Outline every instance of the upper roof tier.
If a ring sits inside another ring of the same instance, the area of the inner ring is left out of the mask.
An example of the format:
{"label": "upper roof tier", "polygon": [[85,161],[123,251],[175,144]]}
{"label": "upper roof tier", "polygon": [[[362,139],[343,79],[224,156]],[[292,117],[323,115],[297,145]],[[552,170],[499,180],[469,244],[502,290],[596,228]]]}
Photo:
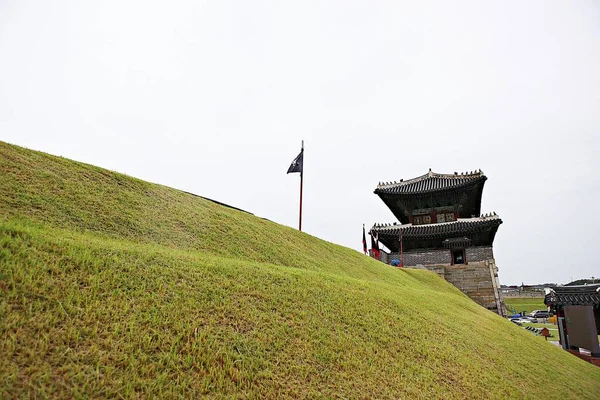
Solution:
{"label": "upper roof tier", "polygon": [[380,182],[374,192],[377,194],[383,193],[388,194],[417,194],[428,193],[453,189],[469,186],[475,183],[484,182],[487,178],[481,170],[464,173],[445,174],[435,173],[430,169],[427,174],[411,179],[405,181],[401,179],[399,182]]}
{"label": "upper roof tier", "polygon": [[374,192],[380,197],[400,222],[405,224],[411,222],[411,216],[416,213],[421,214],[434,209],[440,212],[446,210],[458,212],[461,218],[469,218],[480,214],[481,199],[484,185],[487,178],[481,170],[464,173],[445,174],[433,173],[430,168],[428,173],[413,179],[394,182],[379,183]]}

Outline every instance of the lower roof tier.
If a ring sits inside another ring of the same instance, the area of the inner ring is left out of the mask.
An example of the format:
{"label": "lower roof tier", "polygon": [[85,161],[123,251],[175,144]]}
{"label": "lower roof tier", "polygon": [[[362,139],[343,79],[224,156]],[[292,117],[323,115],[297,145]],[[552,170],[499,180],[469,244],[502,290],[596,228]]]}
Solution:
{"label": "lower roof tier", "polygon": [[456,221],[422,225],[402,224],[375,224],[369,232],[377,234],[380,241],[390,250],[397,253],[400,249],[400,230],[402,230],[402,242],[404,251],[422,249],[449,248],[448,243],[461,243],[476,246],[492,245],[497,230],[502,221],[497,214],[471,218],[460,218]]}

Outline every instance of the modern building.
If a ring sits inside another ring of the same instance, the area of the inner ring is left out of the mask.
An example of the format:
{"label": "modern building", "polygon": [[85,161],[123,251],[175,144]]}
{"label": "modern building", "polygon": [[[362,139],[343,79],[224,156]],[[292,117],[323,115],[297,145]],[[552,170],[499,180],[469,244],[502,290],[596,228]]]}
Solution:
{"label": "modern building", "polygon": [[453,284],[477,303],[501,315],[506,313],[498,279],[498,272],[493,253],[493,242],[497,231],[502,221],[495,213],[481,214],[481,200],[484,184],[487,178],[480,170],[467,173],[441,174],[430,171],[426,174],[413,179],[394,182],[379,183],[374,192],[381,198],[399,222],[384,224],[375,224],[370,231],[390,251],[371,252],[371,255],[388,264],[430,269]]}

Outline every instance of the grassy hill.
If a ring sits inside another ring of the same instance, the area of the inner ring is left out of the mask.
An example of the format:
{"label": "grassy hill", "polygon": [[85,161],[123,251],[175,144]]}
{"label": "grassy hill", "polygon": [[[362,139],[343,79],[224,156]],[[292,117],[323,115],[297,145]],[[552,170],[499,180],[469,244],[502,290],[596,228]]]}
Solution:
{"label": "grassy hill", "polygon": [[186,193],[87,165],[0,142],[0,385],[0,398],[29,397],[104,397],[321,398],[535,398],[598,398],[600,391],[600,368],[587,364],[480,307],[447,282],[426,271],[392,269],[357,252]]}

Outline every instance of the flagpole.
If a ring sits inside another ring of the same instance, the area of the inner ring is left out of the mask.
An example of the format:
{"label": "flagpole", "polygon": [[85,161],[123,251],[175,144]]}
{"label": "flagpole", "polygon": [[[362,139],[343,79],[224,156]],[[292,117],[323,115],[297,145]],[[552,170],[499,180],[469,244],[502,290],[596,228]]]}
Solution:
{"label": "flagpole", "polygon": [[[302,231],[302,204],[303,184],[303,165],[304,163],[302,161],[302,169],[300,172],[300,178],[301,176],[300,183],[300,203],[299,208],[300,206],[299,213],[299,231]],[[304,142],[302,139],[302,143],[301,152],[303,155],[304,146]]]}

